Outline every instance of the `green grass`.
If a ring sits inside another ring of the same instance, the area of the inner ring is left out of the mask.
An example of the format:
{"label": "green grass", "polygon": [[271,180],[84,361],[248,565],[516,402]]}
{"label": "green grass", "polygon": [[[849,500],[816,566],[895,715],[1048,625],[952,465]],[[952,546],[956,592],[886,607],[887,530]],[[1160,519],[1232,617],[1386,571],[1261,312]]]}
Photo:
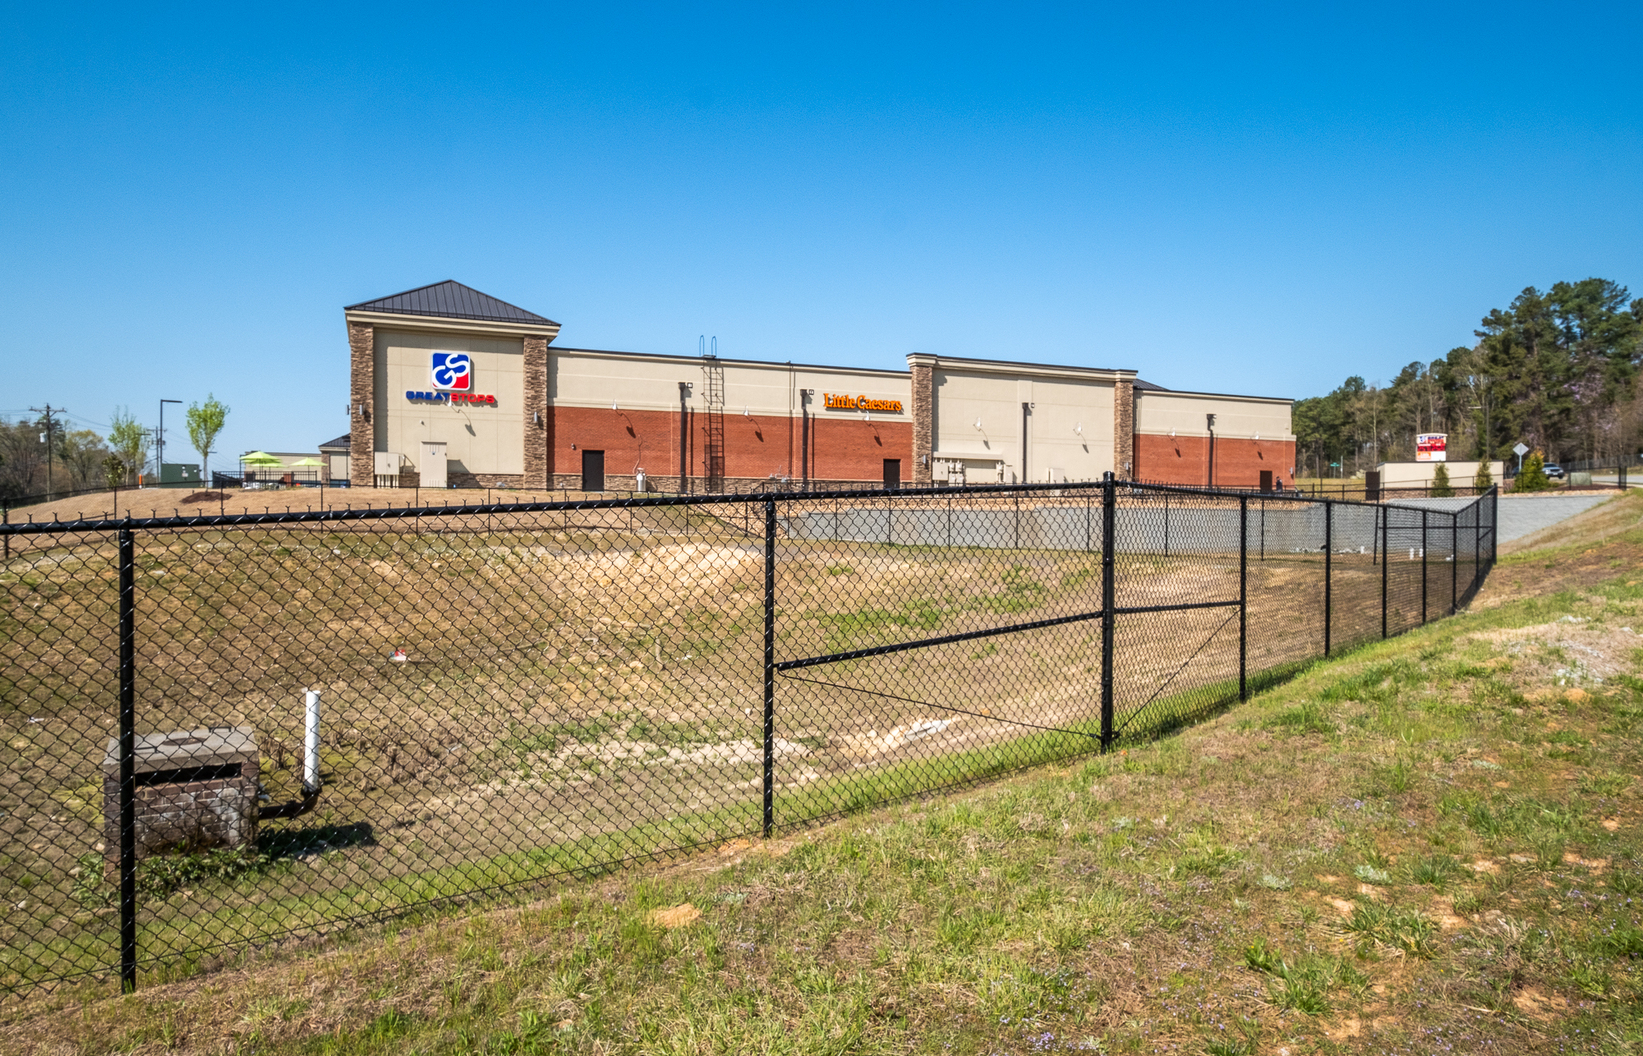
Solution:
{"label": "green grass", "polygon": [[[205,964],[175,965],[135,998],[97,998],[81,1008],[74,990],[11,1004],[0,1021],[11,1043],[71,1051],[819,1053],[828,1052],[1397,1052],[1632,1052],[1643,1042],[1643,845],[1636,780],[1643,769],[1643,683],[1618,678],[1581,702],[1543,692],[1546,674],[1478,633],[1528,627],[1574,613],[1598,627],[1643,626],[1643,578],[1622,568],[1615,580],[1496,606],[1266,679],[1250,704],[1156,740],[1133,739],[1106,756],[1077,752],[1077,734],[1038,734],[944,760],[960,793],[921,797],[912,770],[870,767],[781,788],[778,807],[841,820],[728,855],[714,850],[670,868],[572,874],[537,901],[470,914],[414,913],[338,936],[322,947],[245,959],[239,973],[202,975]],[[1212,712],[1237,689],[1224,683],[1162,701],[1183,716]],[[653,914],[689,902],[701,918],[668,929]],[[556,864],[509,859],[486,863],[501,878]],[[679,830],[644,836],[666,844],[697,823],[679,818]],[[302,906],[269,903],[269,918]]]}

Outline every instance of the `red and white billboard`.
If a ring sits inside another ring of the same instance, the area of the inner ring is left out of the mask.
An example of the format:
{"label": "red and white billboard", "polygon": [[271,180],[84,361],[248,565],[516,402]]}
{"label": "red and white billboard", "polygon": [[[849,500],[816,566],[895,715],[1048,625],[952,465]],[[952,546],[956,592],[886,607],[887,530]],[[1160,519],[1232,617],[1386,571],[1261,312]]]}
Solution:
{"label": "red and white billboard", "polygon": [[1417,434],[1416,441],[1416,462],[1446,462],[1446,434],[1433,433]]}

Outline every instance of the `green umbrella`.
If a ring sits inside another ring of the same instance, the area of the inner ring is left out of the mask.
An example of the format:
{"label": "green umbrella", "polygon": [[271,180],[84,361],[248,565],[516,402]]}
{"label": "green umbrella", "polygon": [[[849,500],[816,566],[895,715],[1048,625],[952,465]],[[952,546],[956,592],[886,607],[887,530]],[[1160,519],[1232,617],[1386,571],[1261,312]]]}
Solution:
{"label": "green umbrella", "polygon": [[241,456],[239,460],[242,464],[254,466],[279,466],[284,464],[279,458],[263,451],[253,451]]}
{"label": "green umbrella", "polygon": [[312,457],[306,457],[291,463],[292,467],[315,467],[322,466],[326,464],[319,459]]}

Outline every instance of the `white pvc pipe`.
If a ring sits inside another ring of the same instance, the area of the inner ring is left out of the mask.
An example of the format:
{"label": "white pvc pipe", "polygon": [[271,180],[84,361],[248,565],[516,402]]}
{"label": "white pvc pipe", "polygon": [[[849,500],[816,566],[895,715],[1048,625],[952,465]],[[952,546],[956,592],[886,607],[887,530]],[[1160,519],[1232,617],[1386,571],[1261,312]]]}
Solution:
{"label": "white pvc pipe", "polygon": [[304,791],[314,791],[320,787],[319,755],[320,733],[320,692],[316,690],[305,690],[306,709],[303,784]]}

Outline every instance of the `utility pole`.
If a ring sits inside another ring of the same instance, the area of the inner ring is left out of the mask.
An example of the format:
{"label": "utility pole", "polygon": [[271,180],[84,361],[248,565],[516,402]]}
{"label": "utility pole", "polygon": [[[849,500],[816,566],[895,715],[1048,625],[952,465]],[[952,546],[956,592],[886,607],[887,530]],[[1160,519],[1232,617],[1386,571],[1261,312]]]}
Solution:
{"label": "utility pole", "polygon": [[1484,414],[1484,434],[1481,457],[1486,462],[1492,460],[1491,400],[1488,386],[1492,380],[1490,376],[1479,374],[1472,377],[1480,403],[1476,409],[1481,409]]}
{"label": "utility pole", "polygon": [[182,404],[180,400],[160,399],[160,422],[156,436],[156,474],[159,478],[157,482],[159,486],[164,486],[163,471],[164,423],[164,407],[167,403]]}
{"label": "utility pole", "polygon": [[53,447],[52,438],[56,423],[53,415],[67,413],[63,408],[53,408],[48,402],[43,409],[31,407],[30,410],[41,415],[45,428],[46,461],[47,481],[47,501],[51,500],[53,491],[52,476],[52,467]]}

